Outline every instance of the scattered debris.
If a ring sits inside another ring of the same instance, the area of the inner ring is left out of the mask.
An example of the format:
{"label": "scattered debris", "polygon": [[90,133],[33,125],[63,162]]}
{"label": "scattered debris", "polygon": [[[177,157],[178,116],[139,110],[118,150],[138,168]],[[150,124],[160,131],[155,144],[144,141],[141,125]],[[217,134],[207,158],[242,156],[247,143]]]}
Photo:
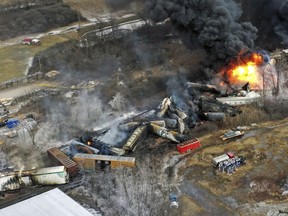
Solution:
{"label": "scattered debris", "polygon": [[250,130],[250,127],[246,126],[238,126],[235,128],[239,131],[248,130]]}
{"label": "scattered debris", "polygon": [[288,185],[286,182],[281,188],[282,192],[283,190],[282,195],[287,196],[288,194]]}
{"label": "scattered debris", "polygon": [[251,123],[251,125],[250,123],[251,127],[256,127],[257,125],[257,123]]}
{"label": "scattered debris", "polygon": [[50,81],[53,80],[58,76],[59,76],[60,72],[55,70],[52,70],[48,72],[44,75],[45,79],[50,80]]}
{"label": "scattered debris", "polygon": [[9,119],[8,121],[7,119],[6,126],[11,129],[12,128],[16,127],[19,123],[19,120],[17,119]]}
{"label": "scattered debris", "polygon": [[203,84],[190,82],[185,83],[187,84],[188,90],[193,91],[207,92],[210,92],[215,94],[220,95],[220,91],[218,90],[216,86],[207,84]]}
{"label": "scattered debris", "polygon": [[224,113],[228,116],[230,116],[232,117],[237,115],[240,114],[240,111],[236,108],[232,106],[231,105],[213,98],[203,97],[202,95],[199,100],[199,107],[201,112],[204,113],[214,112],[219,113]]}
{"label": "scattered debris", "polygon": [[179,204],[177,200],[177,196],[174,194],[170,194],[169,197],[170,202],[171,200],[170,207],[178,208],[179,206]]}
{"label": "scattered debris", "polygon": [[230,130],[232,131],[230,131],[225,133],[224,135],[220,136],[220,137],[223,141],[234,138],[243,136],[244,134],[245,133],[239,130],[235,131]]}
{"label": "scattered debris", "polygon": [[249,82],[243,86],[241,90],[237,91],[233,91],[230,93],[229,93],[227,97],[221,97],[215,98],[219,101],[227,104],[236,106],[238,105],[242,105],[254,103],[260,103],[261,95],[255,92],[250,90],[250,86]]}
{"label": "scattered debris", "polygon": [[12,98],[3,98],[1,99],[0,100],[1,107],[3,104],[5,107],[14,105],[15,103],[14,99]]}
{"label": "scattered debris", "polygon": [[225,113],[221,112],[208,112],[204,113],[204,115],[206,119],[206,120],[211,121],[223,121],[225,117]]}
{"label": "scattered debris", "polygon": [[3,134],[5,135],[9,138],[13,138],[17,136],[18,135],[16,130],[11,130],[13,131],[9,131]]}
{"label": "scattered debris", "polygon": [[0,103],[0,126],[5,126],[8,119],[8,116],[9,112],[5,104],[1,102]]}
{"label": "scattered debris", "polygon": [[65,94],[65,98],[70,99],[76,96],[78,96],[77,92],[78,93],[77,91],[69,91]]}
{"label": "scattered debris", "polygon": [[282,186],[281,188],[282,192],[282,195],[287,196],[288,194],[288,178],[286,178],[285,182]]}
{"label": "scattered debris", "polygon": [[112,153],[114,155],[118,156],[122,156],[126,154],[126,151],[120,148],[118,148],[110,146],[109,149]]}

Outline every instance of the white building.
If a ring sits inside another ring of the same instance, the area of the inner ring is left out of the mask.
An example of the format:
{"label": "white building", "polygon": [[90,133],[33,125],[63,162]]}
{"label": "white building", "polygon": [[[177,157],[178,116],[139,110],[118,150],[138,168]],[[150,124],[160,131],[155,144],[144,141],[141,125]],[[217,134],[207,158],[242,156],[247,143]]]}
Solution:
{"label": "white building", "polygon": [[0,216],[59,216],[93,216],[93,214],[88,211],[83,207],[64,193],[57,188],[36,196],[0,210]]}

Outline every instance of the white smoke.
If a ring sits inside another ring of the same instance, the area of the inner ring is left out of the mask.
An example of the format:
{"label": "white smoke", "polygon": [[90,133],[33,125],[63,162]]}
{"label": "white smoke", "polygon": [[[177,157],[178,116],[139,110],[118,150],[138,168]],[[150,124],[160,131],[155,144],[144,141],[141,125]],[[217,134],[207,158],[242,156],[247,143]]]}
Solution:
{"label": "white smoke", "polygon": [[87,130],[91,130],[98,125],[104,122],[111,117],[108,116],[111,112],[107,107],[106,108],[102,102],[102,101],[98,95],[89,95],[89,91],[84,91],[82,92],[81,92],[78,99],[75,104],[74,103],[71,107],[71,115],[70,117],[73,123],[80,127],[82,129]]}
{"label": "white smoke", "polygon": [[128,134],[119,130],[118,125],[115,125],[106,132],[104,136],[100,138],[100,142],[101,141],[108,144],[115,145],[122,142],[127,139],[127,136]]}
{"label": "white smoke", "polygon": [[0,151],[0,170],[2,170],[6,168],[7,168],[8,165],[7,158],[6,154],[2,151]]}

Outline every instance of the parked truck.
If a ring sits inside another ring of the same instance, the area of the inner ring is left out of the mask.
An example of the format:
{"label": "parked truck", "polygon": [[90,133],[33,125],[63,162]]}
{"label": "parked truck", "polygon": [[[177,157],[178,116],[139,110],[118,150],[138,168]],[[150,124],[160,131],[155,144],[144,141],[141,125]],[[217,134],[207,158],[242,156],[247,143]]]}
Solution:
{"label": "parked truck", "polygon": [[237,168],[245,164],[246,163],[246,159],[243,156],[235,157],[234,154],[235,153],[229,152],[228,153],[221,155],[212,159],[212,163],[214,167],[218,169],[219,171],[228,173],[229,174],[233,173]]}
{"label": "parked truck", "polygon": [[231,152],[227,152],[229,153],[226,153],[222,155],[216,157],[212,159],[212,163],[214,167],[218,167],[218,166],[220,163],[225,161],[229,159],[230,158],[234,158],[234,154]]}
{"label": "parked truck", "polygon": [[25,38],[22,40],[22,44],[25,45],[41,45],[41,43],[40,39],[36,38]]}

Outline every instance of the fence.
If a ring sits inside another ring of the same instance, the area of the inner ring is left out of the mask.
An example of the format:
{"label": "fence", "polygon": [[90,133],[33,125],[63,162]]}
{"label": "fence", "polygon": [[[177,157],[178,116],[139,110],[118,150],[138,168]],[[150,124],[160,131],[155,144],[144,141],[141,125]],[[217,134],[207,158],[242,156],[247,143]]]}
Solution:
{"label": "fence", "polygon": [[44,78],[44,74],[41,72],[37,72],[37,73],[30,75],[25,76],[23,77],[12,79],[0,84],[0,90],[4,89],[21,85],[24,85],[35,81]]}
{"label": "fence", "polygon": [[13,101],[17,103],[20,102],[24,101],[35,96],[38,96],[42,94],[45,94],[45,90],[43,89],[39,89],[37,90],[33,90],[35,91],[28,92],[24,95],[13,98]]}

